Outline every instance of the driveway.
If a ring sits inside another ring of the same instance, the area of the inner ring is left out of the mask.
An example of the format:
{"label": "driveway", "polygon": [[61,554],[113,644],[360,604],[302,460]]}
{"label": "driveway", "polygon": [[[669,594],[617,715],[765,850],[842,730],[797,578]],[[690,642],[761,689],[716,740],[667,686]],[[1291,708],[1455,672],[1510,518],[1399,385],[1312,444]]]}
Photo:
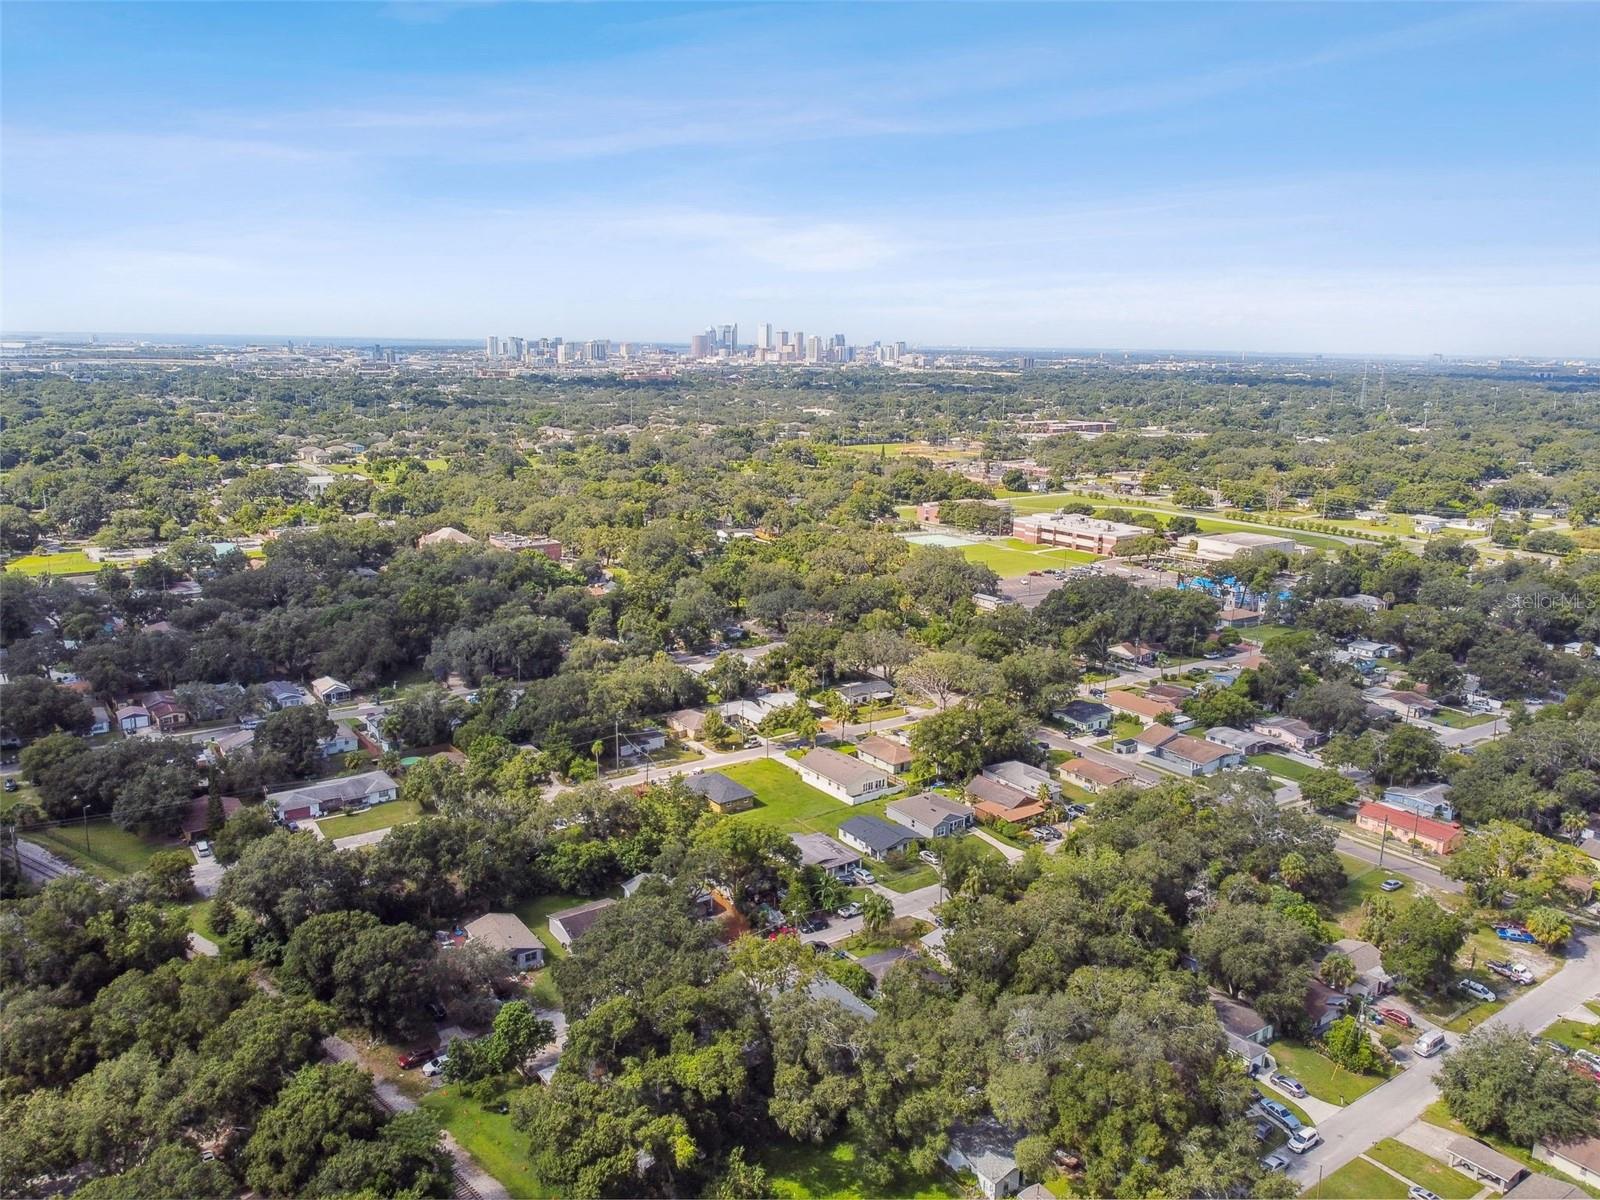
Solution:
{"label": "driveway", "polygon": [[225,873],[225,868],[211,855],[202,856],[191,849],[195,862],[191,872],[191,878],[196,892],[203,897],[210,897],[214,895]]}
{"label": "driveway", "polygon": [[[1405,1071],[1317,1125],[1325,1143],[1292,1163],[1288,1173],[1307,1187],[1350,1161],[1379,1140],[1397,1136],[1413,1124],[1438,1094],[1434,1079],[1448,1051],[1428,1059],[1410,1059]],[[1600,991],[1600,934],[1594,939],[1573,939],[1564,968],[1539,985],[1524,992],[1479,1028],[1513,1028],[1535,1033]],[[1448,1035],[1453,1047],[1460,1039],[1455,1035]]]}

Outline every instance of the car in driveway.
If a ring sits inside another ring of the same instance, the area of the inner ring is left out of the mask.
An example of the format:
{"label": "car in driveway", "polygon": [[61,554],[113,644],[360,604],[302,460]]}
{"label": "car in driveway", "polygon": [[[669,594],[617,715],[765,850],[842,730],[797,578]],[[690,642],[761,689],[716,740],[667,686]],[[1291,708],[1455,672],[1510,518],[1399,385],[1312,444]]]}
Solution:
{"label": "car in driveway", "polygon": [[853,878],[856,883],[863,886],[875,884],[877,882],[874,874],[870,871],[864,868],[856,868],[853,873]]}
{"label": "car in driveway", "polygon": [[1536,939],[1523,927],[1515,925],[1504,924],[1494,926],[1496,936],[1501,940],[1521,944],[1532,944]]}
{"label": "car in driveway", "polygon": [[423,1064],[421,1073],[426,1077],[433,1078],[442,1074],[448,1055],[440,1055]]}
{"label": "car in driveway", "polygon": [[203,858],[211,857],[213,852],[210,842],[202,839],[194,843],[194,851],[197,856]]}
{"label": "car in driveway", "polygon": [[1302,1128],[1302,1124],[1298,1117],[1282,1103],[1268,1099],[1261,1099],[1260,1104],[1261,1111],[1288,1133],[1292,1133]]}
{"label": "car in driveway", "polygon": [[846,919],[860,916],[862,912],[862,905],[857,902],[853,902],[837,909],[835,914],[837,917]]}
{"label": "car in driveway", "polygon": [[1524,964],[1505,961],[1492,961],[1485,963],[1486,969],[1497,975],[1523,985],[1532,985],[1535,981],[1535,977],[1532,971]]}
{"label": "car in driveway", "polygon": [[1313,1127],[1303,1127],[1290,1133],[1286,1144],[1288,1149],[1297,1154],[1304,1154],[1320,1144],[1322,1140],[1318,1131]]}
{"label": "car in driveway", "polygon": [[1376,1009],[1377,1014],[1382,1016],[1386,1021],[1404,1028],[1411,1028],[1414,1024],[1410,1015],[1403,1010],[1390,1006],[1386,1006]]}
{"label": "car in driveway", "polygon": [[1475,980],[1463,978],[1456,981],[1456,988],[1463,993],[1483,1002],[1491,1002],[1497,999],[1496,993],[1490,988]]}
{"label": "car in driveway", "polygon": [[1275,1172],[1286,1171],[1290,1165],[1290,1160],[1280,1152],[1274,1152],[1264,1157],[1261,1161],[1262,1168],[1268,1171]]}
{"label": "car in driveway", "polygon": [[1392,892],[1400,890],[1404,887],[1404,881],[1400,879],[1391,877],[1384,880],[1380,885],[1380,889],[1385,892]]}
{"label": "car in driveway", "polygon": [[1573,1049],[1560,1041],[1544,1038],[1535,1035],[1530,1038],[1530,1043],[1536,1047],[1546,1049],[1564,1058],[1569,1058],[1573,1056]]}
{"label": "car in driveway", "polygon": [[412,1049],[399,1055],[397,1060],[399,1068],[403,1070],[409,1070],[425,1064],[437,1055],[439,1049],[435,1046],[426,1046]]}
{"label": "car in driveway", "polygon": [[929,865],[938,866],[940,862],[939,858],[932,850],[924,849],[918,853],[919,860]]}
{"label": "car in driveway", "polygon": [[1303,1084],[1292,1076],[1279,1072],[1274,1072],[1269,1077],[1269,1082],[1280,1090],[1295,1098],[1302,1098],[1307,1095],[1307,1091]]}

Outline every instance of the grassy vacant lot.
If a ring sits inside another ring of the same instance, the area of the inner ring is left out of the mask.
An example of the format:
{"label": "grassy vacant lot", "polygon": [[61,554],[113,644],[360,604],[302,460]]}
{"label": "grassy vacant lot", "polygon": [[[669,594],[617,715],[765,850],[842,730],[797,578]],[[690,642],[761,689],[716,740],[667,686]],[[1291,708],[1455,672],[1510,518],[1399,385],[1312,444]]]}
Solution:
{"label": "grassy vacant lot", "polygon": [[1456,709],[1442,708],[1430,719],[1433,723],[1454,729],[1470,728],[1493,722],[1497,718],[1493,713],[1469,713]]}
{"label": "grassy vacant lot", "polygon": [[781,1141],[769,1144],[755,1159],[768,1171],[771,1194],[781,1200],[860,1200],[882,1194],[914,1200],[932,1200],[943,1197],[956,1197],[962,1194],[954,1179],[943,1175],[920,1175],[901,1173],[889,1188],[881,1190],[864,1182],[856,1165],[858,1154],[856,1146],[847,1139],[818,1146]]}
{"label": "grassy vacant lot", "polygon": [[86,850],[85,829],[80,823],[26,831],[24,836],[77,866],[104,877],[117,878],[141,871],[155,853],[178,847],[175,841],[152,841],[119,828],[105,818],[88,822]]}
{"label": "grassy vacant lot", "polygon": [[1275,753],[1263,753],[1249,756],[1247,761],[1252,765],[1261,767],[1271,774],[1297,783],[1313,772],[1315,768]]}
{"label": "grassy vacant lot", "polygon": [[1327,1200],[1406,1200],[1409,1190],[1404,1182],[1363,1158],[1358,1157],[1324,1178],[1301,1195],[1321,1197]]}
{"label": "grassy vacant lot", "polygon": [[326,818],[318,822],[325,837],[331,840],[391,827],[418,819],[421,815],[420,805],[415,801],[393,800],[365,810]]}
{"label": "grassy vacant lot", "polygon": [[1312,1096],[1331,1104],[1345,1105],[1386,1081],[1384,1076],[1355,1074],[1339,1066],[1312,1047],[1282,1041],[1272,1044],[1272,1054],[1284,1072],[1298,1079]]}
{"label": "grassy vacant lot", "polygon": [[897,917],[879,933],[875,935],[862,931],[840,943],[841,948],[855,955],[862,957],[908,944],[929,932],[933,927],[930,923],[913,917]]}
{"label": "grassy vacant lot", "polygon": [[1422,1152],[1393,1139],[1385,1139],[1364,1153],[1367,1157],[1386,1166],[1447,1200],[1471,1200],[1482,1187],[1479,1183]]}
{"label": "grassy vacant lot", "polygon": [[94,574],[99,570],[101,564],[97,564],[81,551],[69,551],[64,553],[44,555],[38,554],[21,556],[7,563],[5,569],[29,575],[61,575]]}
{"label": "grassy vacant lot", "polygon": [[[1357,936],[1362,917],[1362,906],[1367,899],[1380,895],[1386,896],[1399,908],[1403,908],[1417,895],[1433,895],[1432,890],[1407,878],[1402,889],[1391,893],[1383,893],[1380,885],[1390,876],[1390,872],[1351,855],[1340,853],[1338,856],[1346,871],[1347,881],[1338,898],[1324,914],[1328,919],[1337,923],[1351,936]],[[1452,897],[1446,893],[1434,897],[1448,905]]]}
{"label": "grassy vacant lot", "polygon": [[557,1194],[542,1186],[533,1174],[529,1162],[529,1137],[513,1127],[511,1117],[485,1110],[481,1104],[461,1096],[458,1085],[448,1085],[434,1091],[422,1100],[421,1107],[431,1112],[483,1169],[496,1178],[516,1200],[540,1200]]}

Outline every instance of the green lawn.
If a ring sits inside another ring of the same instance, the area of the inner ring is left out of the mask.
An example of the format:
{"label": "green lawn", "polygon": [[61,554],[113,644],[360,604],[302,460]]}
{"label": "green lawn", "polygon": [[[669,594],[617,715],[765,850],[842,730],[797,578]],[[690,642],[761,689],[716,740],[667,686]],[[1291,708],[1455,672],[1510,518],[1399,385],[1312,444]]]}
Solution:
{"label": "green lawn", "polygon": [[933,927],[929,922],[910,917],[897,917],[881,932],[875,935],[862,931],[845,940],[839,944],[842,949],[859,957],[863,957],[911,943],[929,932]]}
{"label": "green lawn", "polygon": [[211,913],[215,901],[207,899],[194,902],[188,905],[189,928],[214,943],[220,941],[220,936],[211,925]]}
{"label": "green lawn", "polygon": [[5,569],[29,575],[60,575],[95,574],[102,564],[93,561],[83,551],[68,551],[62,553],[45,555],[34,554],[17,557],[6,564]]}
{"label": "green lawn", "polygon": [[1477,1194],[1481,1186],[1478,1182],[1422,1152],[1393,1139],[1385,1139],[1365,1152],[1366,1156],[1397,1172],[1446,1200],[1469,1200]]}
{"label": "green lawn", "polygon": [[1281,1070],[1299,1080],[1313,1097],[1332,1104],[1346,1105],[1386,1081],[1384,1076],[1354,1074],[1334,1063],[1312,1047],[1279,1041],[1272,1044],[1271,1051]]}
{"label": "green lawn", "polygon": [[1040,571],[1061,563],[1059,553],[1047,557],[1035,551],[1021,551],[996,543],[980,543],[961,547],[962,555],[970,562],[988,566],[1002,578],[1016,578],[1028,575],[1032,571]]}
{"label": "green lawn", "polygon": [[1380,884],[1391,875],[1388,871],[1350,855],[1340,853],[1338,857],[1345,868],[1347,876],[1346,884],[1333,904],[1327,908],[1324,914],[1329,920],[1338,924],[1349,936],[1359,936],[1359,929],[1362,919],[1362,906],[1367,899],[1381,895],[1386,896],[1399,907],[1405,907],[1416,895],[1431,894],[1429,889],[1408,879],[1403,889],[1392,893],[1382,893]]}
{"label": "green lawn", "polygon": [[1496,715],[1491,713],[1469,713],[1454,709],[1442,708],[1429,720],[1433,723],[1454,729],[1462,729],[1476,727],[1496,721]]}
{"label": "green lawn", "polygon": [[1297,783],[1317,769],[1276,753],[1263,753],[1249,756],[1247,760],[1251,765],[1260,766],[1271,774]]}
{"label": "green lawn", "polygon": [[331,840],[387,828],[419,819],[422,814],[418,802],[410,800],[395,800],[378,805],[366,810],[322,819],[318,822],[325,837]]}
{"label": "green lawn", "polygon": [[1324,1178],[1301,1195],[1308,1197],[1317,1197],[1326,1200],[1407,1200],[1409,1190],[1406,1184],[1374,1164],[1358,1157]]}
{"label": "green lawn", "polygon": [[28,840],[34,841],[75,865],[105,877],[116,878],[136,873],[143,869],[153,855],[163,850],[178,848],[178,843],[147,840],[139,835],[119,828],[106,819],[90,820],[87,826],[87,850],[84,826],[70,824],[26,831],[23,836]]}
{"label": "green lawn", "polygon": [[1592,1196],[1600,1197],[1600,1189],[1579,1182],[1534,1159],[1530,1150],[1493,1133],[1476,1134],[1469,1130],[1451,1114],[1446,1100],[1439,1098],[1423,1109],[1422,1119],[1426,1122],[1462,1135],[1475,1138],[1519,1162],[1534,1172],[1554,1177],[1575,1184]]}
{"label": "green lawn", "polygon": [[[1070,493],[1052,493],[1014,497],[1010,501],[1016,513],[1025,514],[1054,511],[1067,502],[1078,501],[1094,505],[1096,509],[1119,508],[1129,512],[1150,512],[1166,517],[1182,512],[1195,514],[1167,503],[1145,499],[1124,502],[1116,498]],[[1339,538],[1267,524],[1196,515],[1197,528],[1203,533],[1244,531],[1271,534],[1289,538],[1306,546],[1325,549],[1335,549],[1348,544]]]}
{"label": "green lawn", "polygon": [[1033,555],[1042,560],[1037,569],[1042,569],[1046,566],[1058,567],[1068,564],[1083,564],[1101,561],[1104,556],[1065,547],[1046,546],[1027,542],[1017,538],[1005,538],[996,544]]}
{"label": "green lawn", "polygon": [[894,1184],[882,1191],[862,1180],[856,1167],[857,1147],[846,1139],[819,1146],[784,1141],[772,1141],[757,1154],[756,1161],[768,1171],[771,1194],[781,1200],[865,1200],[869,1197],[887,1195],[910,1200],[931,1200],[962,1195],[953,1178],[941,1174],[921,1175],[903,1172],[898,1175]]}
{"label": "green lawn", "polygon": [[1128,714],[1118,714],[1113,717],[1110,731],[1112,740],[1137,737],[1144,730],[1144,725],[1138,718]]}
{"label": "green lawn", "polygon": [[421,1108],[432,1113],[482,1168],[499,1181],[516,1200],[540,1200],[558,1195],[541,1185],[532,1172],[529,1162],[529,1135],[514,1129],[510,1116],[487,1111],[479,1103],[460,1096],[459,1085],[448,1085],[432,1092],[421,1101]]}
{"label": "green lawn", "polygon": [[766,758],[722,768],[720,773],[742,784],[756,794],[758,805],[734,819],[781,826],[796,831],[805,831],[827,825],[832,817],[838,816],[824,832],[832,832],[842,821],[861,809],[854,809],[835,798],[804,783],[794,770]]}

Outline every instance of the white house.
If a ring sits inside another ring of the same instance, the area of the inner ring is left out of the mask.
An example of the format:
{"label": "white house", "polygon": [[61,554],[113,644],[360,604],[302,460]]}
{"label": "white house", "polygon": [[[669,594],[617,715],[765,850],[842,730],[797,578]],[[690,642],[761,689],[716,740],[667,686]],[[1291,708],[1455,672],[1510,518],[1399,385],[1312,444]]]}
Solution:
{"label": "white house", "polygon": [[354,752],[360,748],[356,733],[349,723],[344,721],[336,721],[334,725],[334,733],[319,743],[319,748],[323,757],[330,758]]}
{"label": "white house", "polygon": [[891,774],[857,759],[828,748],[823,747],[810,750],[799,761],[784,757],[780,761],[793,766],[807,783],[852,805],[860,804],[897,791],[902,787],[901,781]]}
{"label": "white house", "polygon": [[328,675],[312,680],[311,689],[319,701],[326,705],[348,701],[352,694],[351,688],[346,684]]}
{"label": "white house", "polygon": [[88,732],[89,736],[96,736],[109,733],[112,727],[112,718],[110,713],[103,705],[95,705],[91,707],[92,721]]}
{"label": "white house", "polygon": [[279,818],[286,821],[318,817],[356,805],[368,806],[392,800],[398,795],[398,785],[392,777],[382,770],[317,782],[268,794],[267,801],[275,810]]}
{"label": "white house", "polygon": [[270,681],[262,685],[262,690],[274,708],[279,710],[306,705],[308,699],[304,691],[296,684],[285,681]]}
{"label": "white house", "polygon": [[131,734],[151,726],[151,717],[148,709],[141,705],[129,704],[118,707],[116,714],[118,726],[124,734]]}
{"label": "white house", "polygon": [[942,1157],[946,1165],[956,1172],[969,1172],[975,1177],[978,1189],[987,1200],[998,1200],[1016,1193],[1022,1187],[1022,1176],[1015,1159],[1016,1136],[991,1115],[971,1124],[959,1124],[951,1128],[948,1147]]}
{"label": "white house", "polygon": [[536,969],[543,966],[545,949],[538,937],[513,913],[487,913],[467,923],[464,927],[468,939],[481,941],[505,952],[516,970]]}
{"label": "white house", "polygon": [[1032,797],[1037,797],[1040,786],[1045,787],[1052,798],[1059,798],[1061,790],[1060,784],[1045,770],[1017,760],[1007,760],[983,767],[982,774],[990,778],[1006,784]]}
{"label": "white house", "polygon": [[905,826],[920,837],[931,838],[955,836],[971,828],[975,819],[973,809],[969,806],[934,792],[921,792],[892,801],[886,808],[886,815],[892,820]]}

